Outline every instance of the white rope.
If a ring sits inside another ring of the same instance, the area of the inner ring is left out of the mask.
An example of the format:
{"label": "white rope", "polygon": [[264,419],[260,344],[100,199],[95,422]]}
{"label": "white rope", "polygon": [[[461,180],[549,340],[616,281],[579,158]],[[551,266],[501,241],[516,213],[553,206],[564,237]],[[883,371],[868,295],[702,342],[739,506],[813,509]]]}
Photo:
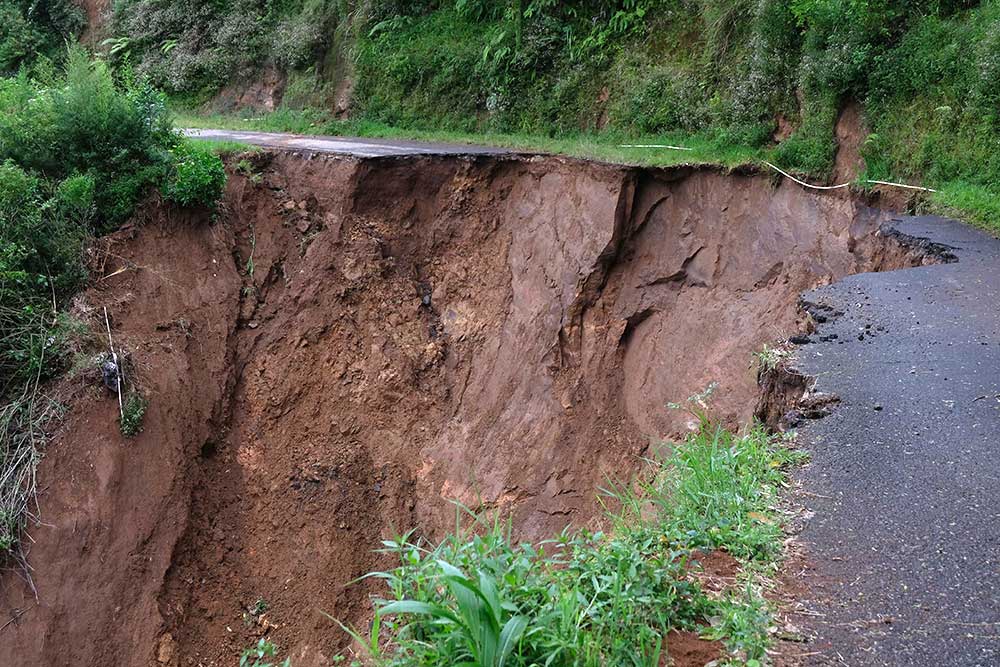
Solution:
{"label": "white rope", "polygon": [[937,192],[937,190],[925,187],[904,184],[884,181],[878,180],[866,179],[866,182],[878,184],[898,187],[928,192]]}
{"label": "white rope", "polygon": [[[809,183],[799,179],[769,162],[762,161],[768,166],[791,180],[804,187],[819,190],[834,190],[848,187],[853,183],[849,182],[830,186],[820,186]],[[937,190],[930,188],[880,180],[868,179],[864,179],[866,183],[883,185],[903,188],[927,192],[937,192]],[[618,146],[621,148],[657,148],[688,151],[695,150],[691,148],[668,145],[646,144],[624,144]]]}
{"label": "white rope", "polygon": [[782,170],[769,162],[764,161],[764,163],[781,174],[799,184],[805,187],[818,190],[833,190],[848,187],[850,182],[831,186],[819,186],[807,183]]}
{"label": "white rope", "polygon": [[622,148],[657,148],[687,151],[691,151],[695,149],[685,147],[669,145],[653,144],[627,144],[618,146]]}
{"label": "white rope", "polygon": [[[764,161],[768,166],[801,185],[805,187],[820,190],[831,190],[838,189],[850,186],[851,182],[830,186],[818,186],[807,183],[787,173],[771,163]],[[865,183],[885,185],[927,192],[937,192],[936,190],[924,187],[892,182],[870,179],[863,179]]]}
{"label": "white rope", "polygon": [[118,399],[121,419],[124,421],[124,417],[123,404],[121,390],[121,380],[122,370],[119,364],[118,356],[114,350],[107,307],[105,305],[104,311],[109,342],[109,347],[113,362],[115,366]]}

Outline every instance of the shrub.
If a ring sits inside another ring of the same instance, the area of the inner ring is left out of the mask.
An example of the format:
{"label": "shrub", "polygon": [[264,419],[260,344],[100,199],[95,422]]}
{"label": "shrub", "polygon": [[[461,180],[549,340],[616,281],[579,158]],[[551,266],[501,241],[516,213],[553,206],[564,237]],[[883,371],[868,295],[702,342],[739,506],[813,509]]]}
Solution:
{"label": "shrub", "polygon": [[117,86],[107,65],[91,60],[82,49],[74,47],[69,52],[64,74],[54,81],[44,83],[30,78],[25,74],[0,82],[0,160],[10,159],[27,171],[57,179],[86,173],[92,178],[95,209],[94,228],[102,230],[114,228],[126,220],[145,190],[161,179],[168,162],[167,149],[177,141],[171,127],[164,97],[145,82],[134,78],[126,79],[123,86]]}
{"label": "shrub", "polygon": [[0,75],[13,73],[23,66],[31,66],[39,56],[56,55],[67,40],[71,40],[80,34],[86,24],[86,17],[82,8],[71,0],[48,0],[44,2],[34,2],[30,0],[0,0]]}
{"label": "shrub", "polygon": [[[92,180],[86,176],[75,176],[54,185],[30,174],[8,159],[0,165],[0,307],[4,312],[8,334],[37,322],[36,312],[52,312],[52,300],[61,301],[81,283],[85,275],[81,262],[83,244],[89,233],[88,224],[92,216]],[[0,362],[5,377],[18,376],[18,370]],[[0,360],[14,353],[14,349],[0,348]]]}
{"label": "shrub", "polygon": [[137,392],[131,392],[125,400],[122,409],[123,413],[120,419],[120,432],[126,437],[133,437],[142,431],[142,424],[148,405],[148,400]]}
{"label": "shrub", "polygon": [[218,155],[189,141],[183,141],[171,150],[172,162],[169,174],[163,185],[164,198],[183,206],[200,206],[213,208],[221,196],[226,180],[224,166]]}

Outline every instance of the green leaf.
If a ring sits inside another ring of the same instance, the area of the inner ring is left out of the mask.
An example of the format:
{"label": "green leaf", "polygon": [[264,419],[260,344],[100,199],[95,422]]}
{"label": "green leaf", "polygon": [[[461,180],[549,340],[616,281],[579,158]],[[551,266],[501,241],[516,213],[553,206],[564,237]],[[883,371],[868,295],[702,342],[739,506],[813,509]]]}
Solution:
{"label": "green leaf", "polygon": [[424,614],[448,620],[460,624],[459,618],[447,609],[441,606],[413,600],[403,600],[390,603],[379,609],[379,614],[383,615],[398,614]]}
{"label": "green leaf", "polygon": [[512,653],[520,638],[528,624],[528,619],[523,616],[514,616],[507,621],[500,635],[498,651],[498,658],[497,667],[503,667],[507,659]]}

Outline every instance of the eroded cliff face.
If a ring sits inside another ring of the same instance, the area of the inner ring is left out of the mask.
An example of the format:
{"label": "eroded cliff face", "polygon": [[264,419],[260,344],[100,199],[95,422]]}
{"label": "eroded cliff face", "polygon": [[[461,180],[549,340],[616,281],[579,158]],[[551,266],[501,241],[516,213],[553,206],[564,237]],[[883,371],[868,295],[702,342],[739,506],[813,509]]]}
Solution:
{"label": "eroded cliff face", "polygon": [[[21,613],[0,642],[0,663],[24,665],[227,665],[263,631],[292,652],[296,667],[321,663],[345,638],[318,610],[349,620],[363,621],[375,583],[345,584],[386,564],[374,551],[380,539],[412,529],[432,540],[454,523],[453,501],[509,514],[520,536],[535,538],[594,519],[596,486],[634,474],[653,440],[683,434],[688,416],[666,408],[718,382],[712,408],[732,426],[751,418],[758,392],[750,352],[801,328],[798,293],[853,272],[894,268],[915,261],[876,234],[877,214],[845,198],[817,195],[766,178],[690,168],[647,170],[549,158],[420,158],[363,160],[260,154],[252,171],[232,172],[222,213],[215,224],[152,207],[145,222],[104,241],[102,276],[77,304],[80,315],[94,318],[105,304],[114,315],[114,333],[136,361],[151,401],[142,435],[124,442],[116,430],[117,403],[101,390],[67,382],[71,409],[41,469],[43,525],[35,529],[31,560],[38,599],[15,578],[5,578],[5,612]],[[260,597],[269,603],[264,621],[245,623],[242,614]]]}

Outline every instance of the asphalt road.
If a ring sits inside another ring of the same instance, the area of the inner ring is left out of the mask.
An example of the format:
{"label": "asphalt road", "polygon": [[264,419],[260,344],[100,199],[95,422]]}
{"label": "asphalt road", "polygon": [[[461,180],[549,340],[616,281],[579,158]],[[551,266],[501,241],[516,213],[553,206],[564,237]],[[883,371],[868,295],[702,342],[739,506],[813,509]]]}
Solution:
{"label": "asphalt road", "polygon": [[397,140],[365,139],[330,136],[310,136],[285,133],[270,133],[247,131],[204,129],[182,129],[182,134],[197,139],[239,142],[269,148],[285,150],[350,155],[367,158],[374,157],[425,155],[510,155],[512,151],[500,148],[467,144],[458,144]]}
{"label": "asphalt road", "polygon": [[829,416],[801,429],[813,460],[802,472],[803,498],[812,516],[800,538],[815,569],[809,573],[805,623],[820,635],[805,651],[821,651],[809,664],[959,666],[995,667],[1000,664],[1000,241],[960,223],[933,217],[895,219],[890,226],[903,233],[950,247],[958,262],[883,273],[855,275],[806,295],[805,301],[843,314],[827,320],[798,352],[798,367],[817,378],[817,390],[838,394],[842,401]]}

